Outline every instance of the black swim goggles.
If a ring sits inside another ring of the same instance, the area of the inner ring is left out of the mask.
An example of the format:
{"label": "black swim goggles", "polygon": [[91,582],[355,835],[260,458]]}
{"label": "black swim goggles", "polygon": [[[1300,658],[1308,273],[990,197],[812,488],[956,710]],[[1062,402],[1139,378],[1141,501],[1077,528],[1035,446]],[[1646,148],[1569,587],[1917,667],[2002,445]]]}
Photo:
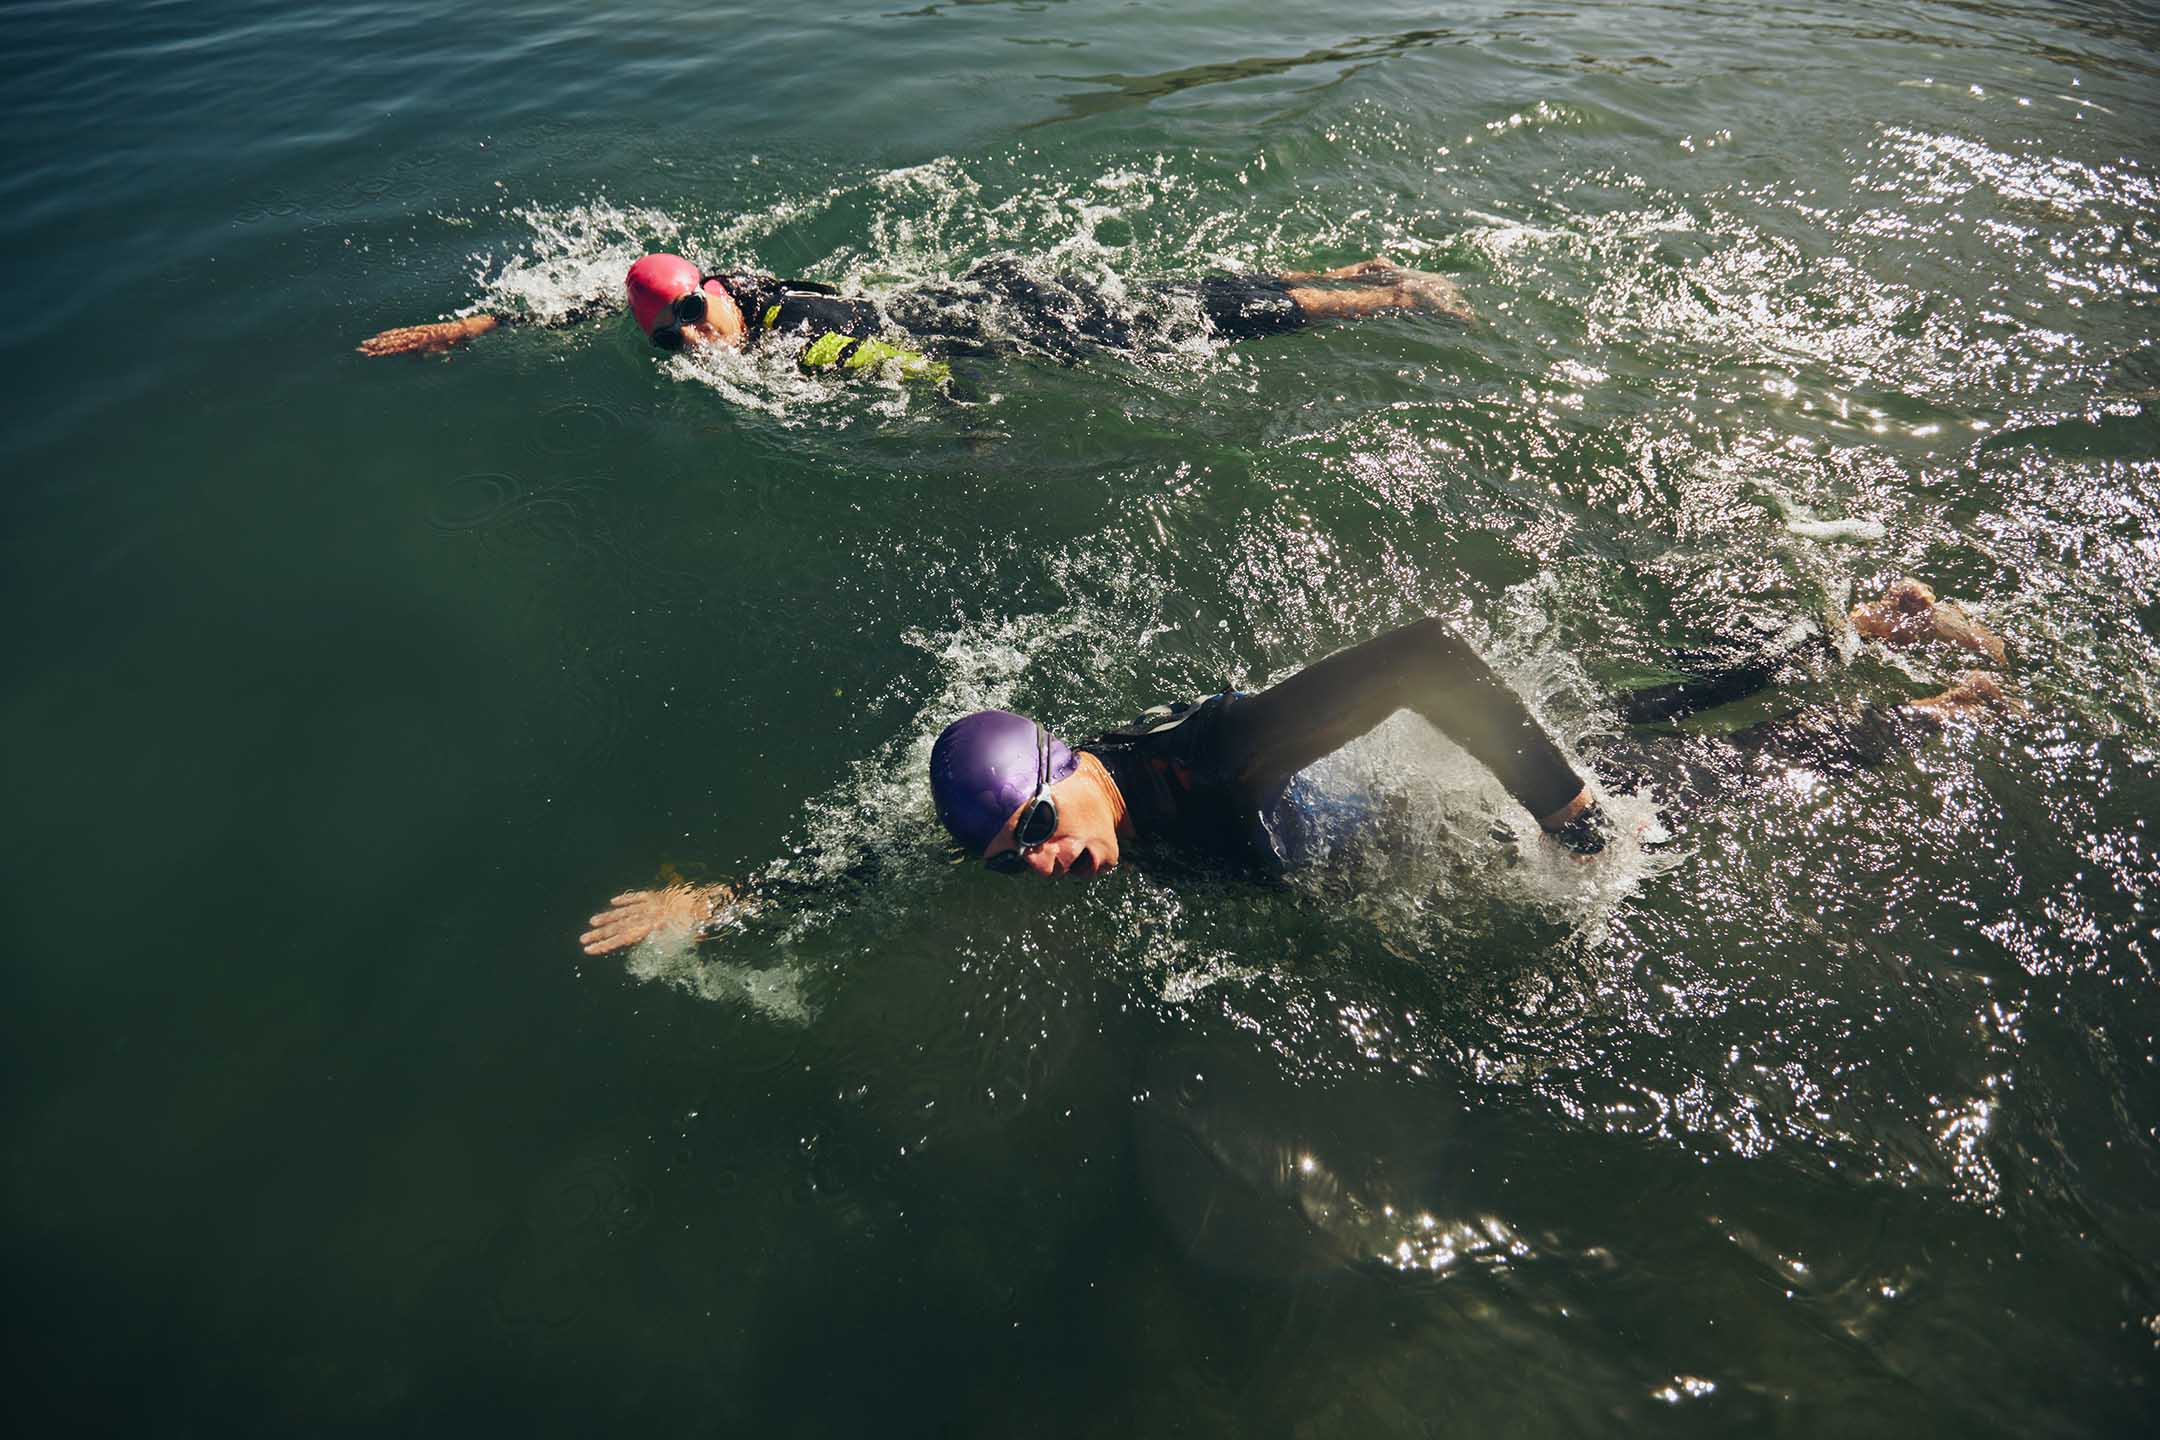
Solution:
{"label": "black swim goggles", "polygon": [[702,275],[697,288],[676,298],[669,306],[670,318],[650,331],[650,339],[654,345],[671,352],[680,350],[684,344],[682,325],[703,323],[708,317],[708,297],[705,287],[708,283],[719,283],[724,292],[728,290],[726,281],[722,276]]}
{"label": "black swim goggles", "polygon": [[1038,768],[1036,787],[1030,799],[1020,811],[1014,825],[1015,847],[987,857],[984,864],[997,873],[1014,874],[1025,868],[1025,856],[1048,841],[1057,831],[1059,818],[1056,802],[1050,797],[1051,740],[1048,732],[1037,722],[1034,727],[1037,748]]}

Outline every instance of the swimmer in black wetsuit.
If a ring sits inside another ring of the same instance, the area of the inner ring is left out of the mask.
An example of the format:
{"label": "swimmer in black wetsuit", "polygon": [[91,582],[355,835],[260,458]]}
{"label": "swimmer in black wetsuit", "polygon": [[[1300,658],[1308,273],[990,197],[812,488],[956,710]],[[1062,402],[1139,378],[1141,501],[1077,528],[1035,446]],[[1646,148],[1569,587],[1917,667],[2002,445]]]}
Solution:
{"label": "swimmer in black wetsuit", "polygon": [[[1087,348],[1136,351],[1181,339],[1179,298],[1190,298],[1206,332],[1229,341],[1296,330],[1311,320],[1418,311],[1474,319],[1458,289],[1443,276],[1401,267],[1379,257],[1335,270],[1240,276],[1219,275],[1153,286],[1129,307],[1114,307],[1100,289],[1071,275],[1035,275],[1012,258],[982,261],[958,281],[903,291],[890,298],[891,321],[871,299],[841,296],[829,286],[744,272],[709,274],[679,255],[648,255],[633,264],[625,281],[630,310],[640,329],[664,349],[754,346],[775,333],[802,340],[799,363],[811,370],[874,368],[890,361],[908,378],[943,379],[942,363],[906,346],[913,339],[969,349],[1009,340],[1073,361]],[[356,347],[365,355],[437,353],[517,321],[515,316],[485,314],[379,332]],[[574,323],[599,310],[585,306],[556,323]]]}
{"label": "swimmer in black wetsuit", "polygon": [[[1611,827],[1585,782],[1519,699],[1445,623],[1429,619],[1328,657],[1258,694],[1226,692],[1189,704],[1164,706],[1078,747],[1068,747],[1031,719],[1002,711],[977,712],[946,728],[931,751],[930,776],[936,811],[961,850],[1002,871],[1090,876],[1115,868],[1131,845],[1137,858],[1175,852],[1260,875],[1278,875],[1285,865],[1282,800],[1297,773],[1405,708],[1415,710],[1482,762],[1556,843],[1585,858],[1603,850]],[[1884,736],[1893,741],[1952,713],[2006,701],[1995,681],[1975,670],[1942,694],[1896,707],[1873,707],[1858,727],[1778,720],[1714,743],[1729,755],[1881,763]],[[580,938],[586,954],[608,954],[661,931],[706,937],[727,931],[763,894],[723,885],[621,893]],[[1623,696],[1621,716],[1639,723],[1674,719],[1756,692],[1828,645],[1818,632],[1749,660]],[[1850,616],[1861,635],[1899,645],[1937,638],[2002,660],[2001,641],[1909,579]],[[1598,759],[1624,771],[1633,752],[1663,781],[1695,764],[1669,745],[1623,747]]]}
{"label": "swimmer in black wetsuit", "polygon": [[[1179,851],[1265,876],[1284,868],[1273,813],[1295,775],[1405,708],[1415,710],[1484,764],[1555,840],[1581,855],[1603,847],[1606,823],[1585,784],[1521,700],[1449,626],[1431,618],[1328,657],[1258,694],[1226,692],[1189,704],[1164,707],[1072,750],[1029,719],[1003,711],[982,711],[949,725],[932,750],[930,779],[936,810],[960,847],[996,868],[1050,875],[1105,873],[1119,864],[1128,843],[1143,852]],[[580,941],[587,954],[608,953],[659,931],[695,926],[701,936],[726,927],[747,897],[735,888],[714,885],[617,895]]]}

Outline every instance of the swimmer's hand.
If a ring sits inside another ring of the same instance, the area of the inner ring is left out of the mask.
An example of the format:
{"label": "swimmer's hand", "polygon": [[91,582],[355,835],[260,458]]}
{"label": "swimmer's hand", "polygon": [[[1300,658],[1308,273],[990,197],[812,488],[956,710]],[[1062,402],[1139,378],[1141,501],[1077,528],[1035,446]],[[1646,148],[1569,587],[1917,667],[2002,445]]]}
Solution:
{"label": "swimmer's hand", "polygon": [[631,946],[653,935],[680,932],[682,938],[694,938],[694,930],[715,918],[720,910],[740,897],[733,888],[724,884],[704,886],[677,885],[665,889],[626,892],[612,898],[609,910],[589,917],[591,928],[578,939],[585,954],[600,955]]}
{"label": "swimmer's hand", "polygon": [[1611,822],[1586,787],[1566,806],[1551,815],[1541,817],[1539,823],[1545,833],[1579,858],[1586,859],[1603,851],[1612,832]]}
{"label": "swimmer's hand", "polygon": [[370,337],[356,347],[359,353],[371,356],[439,353],[496,329],[503,323],[498,317],[490,315],[474,315],[455,320],[393,328]]}

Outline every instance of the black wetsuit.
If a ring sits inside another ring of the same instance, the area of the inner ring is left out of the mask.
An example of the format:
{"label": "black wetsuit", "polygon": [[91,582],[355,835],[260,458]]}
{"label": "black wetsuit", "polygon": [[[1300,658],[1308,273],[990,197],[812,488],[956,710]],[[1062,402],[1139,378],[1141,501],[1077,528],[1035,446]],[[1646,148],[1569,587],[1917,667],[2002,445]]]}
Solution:
{"label": "black wetsuit", "polygon": [[[1196,856],[1273,874],[1294,860],[1293,819],[1279,803],[1296,774],[1404,708],[1414,709],[1485,765],[1534,818],[1554,814],[1578,795],[1584,783],[1512,690],[1444,622],[1427,620],[1328,657],[1259,695],[1228,692],[1155,710],[1080,747],[1098,757],[1119,787],[1139,840],[1171,845]],[[1623,692],[1616,709],[1635,728],[1591,757],[1608,784],[1630,791],[1655,780],[1667,804],[1721,799],[1794,765],[1834,776],[1882,766],[1940,728],[1937,716],[1905,706],[1869,704],[1850,714],[1808,709],[1727,734],[1707,737],[1644,728],[1734,702],[1813,671],[1836,653],[1819,627],[1807,625],[1751,651],[1681,657],[1693,671],[1685,680]],[[1564,843],[1593,850],[1600,840],[1563,831]]]}
{"label": "black wetsuit", "polygon": [[[1207,331],[1221,338],[1239,340],[1286,332],[1307,323],[1304,309],[1290,294],[1290,282],[1267,275],[1222,275],[1150,284],[1125,306],[1116,305],[1097,285],[1069,274],[1038,278],[1012,259],[992,259],[973,266],[960,281],[902,290],[887,301],[893,321],[916,337],[978,347],[1009,339],[1071,358],[1082,345],[1130,351],[1181,339],[1173,296],[1192,296]],[[871,300],[843,297],[829,285],[737,271],[718,277],[744,315],[749,344],[770,333],[812,340],[826,333],[869,340],[887,329],[887,313]]]}
{"label": "black wetsuit", "polygon": [[1663,803],[1683,807],[1730,797],[1795,766],[1826,775],[1847,776],[1884,766],[1942,728],[1941,717],[1906,705],[1867,703],[1855,709],[1798,708],[1737,730],[1708,736],[1658,728],[1802,680],[1816,678],[1837,654],[1824,630],[1810,622],[1750,651],[1690,654],[1678,657],[1685,679],[1621,692],[1615,710],[1632,730],[1602,746],[1591,762],[1608,784],[1634,791],[1646,780],[1657,784]]}
{"label": "black wetsuit", "polygon": [[1193,333],[1184,308],[1171,302],[1180,296],[1193,298],[1204,331],[1224,340],[1244,340],[1298,329],[1308,321],[1303,307],[1290,294],[1290,282],[1266,275],[1214,275],[1191,281],[1152,282],[1138,287],[1120,304],[1094,283],[1072,274],[1036,275],[1009,257],[978,262],[958,281],[912,288],[895,295],[888,305],[893,318],[913,334],[979,347],[1015,341],[1072,361],[1090,347],[1133,352],[1174,345]]}
{"label": "black wetsuit", "polygon": [[1518,697],[1449,626],[1430,618],[1321,660],[1258,695],[1224,692],[1194,703],[1163,707],[1079,747],[1099,759],[1118,786],[1140,841],[1164,843],[1244,868],[1275,872],[1288,861],[1267,819],[1297,772],[1339,749],[1403,708],[1414,709],[1490,769],[1533,817],[1546,817],[1572,802],[1584,784]]}
{"label": "black wetsuit", "polygon": [[717,277],[741,311],[750,341],[769,333],[808,337],[832,332],[860,339],[876,336],[883,327],[883,318],[874,302],[845,298],[831,287],[812,282],[782,279],[744,271]]}

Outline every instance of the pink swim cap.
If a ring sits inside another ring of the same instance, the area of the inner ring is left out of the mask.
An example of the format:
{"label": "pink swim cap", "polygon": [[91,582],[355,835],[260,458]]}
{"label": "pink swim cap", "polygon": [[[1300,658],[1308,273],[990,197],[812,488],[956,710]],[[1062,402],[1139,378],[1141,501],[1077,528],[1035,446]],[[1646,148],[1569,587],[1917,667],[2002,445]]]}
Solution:
{"label": "pink swim cap", "polygon": [[626,291],[633,315],[642,330],[648,334],[666,317],[675,299],[700,287],[702,273],[699,267],[685,257],[663,253],[644,256],[633,263],[626,276]]}

